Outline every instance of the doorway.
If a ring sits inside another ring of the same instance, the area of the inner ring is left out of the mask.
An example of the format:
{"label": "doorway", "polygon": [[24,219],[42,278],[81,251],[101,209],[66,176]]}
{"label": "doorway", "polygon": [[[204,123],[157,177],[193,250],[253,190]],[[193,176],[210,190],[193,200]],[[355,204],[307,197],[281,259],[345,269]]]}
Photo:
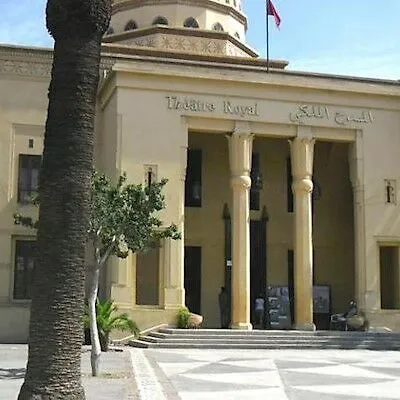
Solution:
{"label": "doorway", "polygon": [[251,321],[254,327],[255,321],[255,314],[254,312],[255,300],[260,294],[265,297],[266,289],[267,264],[266,243],[266,222],[265,218],[260,220],[251,220],[250,223],[250,289]]}
{"label": "doorway", "polygon": [[191,312],[198,314],[201,314],[201,246],[185,246],[184,253],[184,276],[185,298],[185,303]]}

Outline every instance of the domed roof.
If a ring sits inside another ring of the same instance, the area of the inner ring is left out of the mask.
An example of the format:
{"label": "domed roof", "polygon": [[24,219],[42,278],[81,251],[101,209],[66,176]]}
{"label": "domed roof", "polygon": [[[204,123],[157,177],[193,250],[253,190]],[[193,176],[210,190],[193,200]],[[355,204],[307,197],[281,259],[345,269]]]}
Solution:
{"label": "domed roof", "polygon": [[[167,48],[178,50],[224,55],[253,56],[257,54],[245,45],[245,35],[247,28],[247,17],[242,13],[242,0],[114,0],[110,27],[104,39],[105,42],[113,42],[150,47]],[[193,37],[198,37],[195,45]],[[170,46],[176,42],[179,46]]]}

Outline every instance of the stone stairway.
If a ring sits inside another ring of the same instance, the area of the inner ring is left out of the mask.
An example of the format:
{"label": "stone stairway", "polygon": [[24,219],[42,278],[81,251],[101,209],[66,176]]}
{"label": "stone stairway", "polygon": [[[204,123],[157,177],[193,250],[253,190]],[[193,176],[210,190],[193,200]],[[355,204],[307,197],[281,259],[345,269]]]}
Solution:
{"label": "stone stairway", "polygon": [[217,329],[184,329],[162,328],[140,336],[138,339],[128,342],[131,346],[143,348],[169,348],[174,349],[185,348],[208,349],[358,349],[381,350],[400,350],[400,333],[324,331],[309,332],[299,331],[256,330],[250,331],[244,331]]}

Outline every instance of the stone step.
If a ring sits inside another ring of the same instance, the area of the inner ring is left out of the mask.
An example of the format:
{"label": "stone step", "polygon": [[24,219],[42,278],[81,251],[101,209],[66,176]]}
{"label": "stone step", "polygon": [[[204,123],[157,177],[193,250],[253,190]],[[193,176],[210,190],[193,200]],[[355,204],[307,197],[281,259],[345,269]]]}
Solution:
{"label": "stone step", "polygon": [[319,335],[314,336],[306,335],[300,335],[296,336],[288,335],[281,335],[277,334],[273,335],[229,335],[231,334],[217,335],[213,334],[207,335],[197,335],[196,333],[186,334],[178,334],[170,335],[157,332],[153,332],[148,335],[143,337],[154,339],[154,341],[163,340],[169,340],[173,339],[178,340],[196,340],[200,339],[213,340],[246,340],[250,341],[257,340],[268,340],[272,341],[277,340],[285,340],[289,341],[298,340],[316,340],[314,341],[323,340],[340,340],[344,341],[361,340],[380,341],[378,340],[396,341],[400,342],[400,337],[379,337],[368,335],[323,335],[325,336]]}
{"label": "stone step", "polygon": [[293,344],[293,346],[300,347],[311,343],[315,345],[325,346],[326,345],[332,345],[344,347],[347,346],[357,346],[361,345],[366,346],[396,346],[400,347],[400,341],[396,342],[367,340],[352,341],[334,340],[325,339],[321,340],[299,340],[293,341],[276,339],[278,340],[261,340],[263,339],[251,340],[221,339],[200,339],[186,340],[170,338],[160,341],[153,338],[144,337],[139,339],[143,342],[152,343],[157,343],[174,344],[178,345],[183,344],[190,344],[195,346],[201,344],[209,344],[211,345],[216,344],[239,345],[245,343],[255,345],[263,345],[280,346]]}
{"label": "stone step", "polygon": [[268,349],[272,350],[287,349],[349,349],[383,350],[398,351],[400,350],[400,344],[389,344],[385,345],[379,344],[342,344],[340,343],[334,344],[324,343],[326,344],[312,342],[299,344],[293,343],[284,343],[274,344],[268,343],[261,344],[244,342],[244,343],[237,342],[235,343],[217,343],[213,342],[205,343],[183,343],[157,342],[155,343],[145,342],[141,340],[135,340],[130,342],[130,345],[134,347],[148,348],[179,349],[191,348],[192,349]]}
{"label": "stone step", "polygon": [[278,336],[303,337],[301,336],[310,337],[364,337],[383,338],[383,337],[400,340],[400,333],[384,332],[375,332],[343,331],[301,331],[289,330],[285,331],[279,330],[257,330],[247,331],[223,329],[186,329],[164,328],[156,332],[152,332],[160,335],[177,335],[216,336],[225,335],[232,336],[243,336],[247,337],[258,336]]}
{"label": "stone step", "polygon": [[241,331],[216,329],[185,329],[163,328],[148,334],[130,342],[131,346],[146,348],[171,348],[224,349],[358,349],[381,350],[400,350],[400,334],[371,332],[315,331],[317,332],[267,330]]}

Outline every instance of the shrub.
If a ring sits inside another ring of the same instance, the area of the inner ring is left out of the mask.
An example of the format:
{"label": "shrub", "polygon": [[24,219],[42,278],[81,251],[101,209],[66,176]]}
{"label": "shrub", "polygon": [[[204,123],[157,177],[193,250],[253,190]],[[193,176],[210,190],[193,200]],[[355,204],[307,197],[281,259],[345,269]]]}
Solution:
{"label": "shrub", "polygon": [[[139,328],[133,320],[129,318],[127,313],[115,314],[119,310],[112,300],[101,301],[97,298],[96,305],[96,309],[97,325],[99,333],[99,338],[102,351],[108,351],[109,337],[111,330],[128,331],[136,336],[138,336],[140,332]],[[89,329],[89,318],[88,309],[87,306],[84,318],[84,325],[85,329]]]}
{"label": "shrub", "polygon": [[185,329],[189,327],[189,321],[191,313],[187,307],[183,307],[179,309],[177,317],[177,326],[178,328]]}

